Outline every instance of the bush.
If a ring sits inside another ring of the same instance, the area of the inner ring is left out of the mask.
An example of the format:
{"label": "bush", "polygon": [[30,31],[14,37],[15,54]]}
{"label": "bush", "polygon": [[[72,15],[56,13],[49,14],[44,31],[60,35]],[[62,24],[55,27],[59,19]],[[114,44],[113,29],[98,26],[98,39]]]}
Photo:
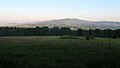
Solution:
{"label": "bush", "polygon": [[87,35],[86,38],[87,41],[90,41],[91,38],[90,35]]}

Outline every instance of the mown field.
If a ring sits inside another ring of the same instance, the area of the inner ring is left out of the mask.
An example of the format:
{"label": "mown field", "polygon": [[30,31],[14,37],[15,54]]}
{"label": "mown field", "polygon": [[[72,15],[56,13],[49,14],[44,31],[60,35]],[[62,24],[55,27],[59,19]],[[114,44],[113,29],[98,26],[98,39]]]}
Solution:
{"label": "mown field", "polygon": [[0,68],[94,68],[120,68],[120,39],[111,39],[111,41],[109,44],[109,39],[105,38],[96,38],[90,41],[91,42],[86,41],[84,37],[73,38],[60,38],[59,36],[57,37],[41,37],[37,36],[39,37],[0,37]]}

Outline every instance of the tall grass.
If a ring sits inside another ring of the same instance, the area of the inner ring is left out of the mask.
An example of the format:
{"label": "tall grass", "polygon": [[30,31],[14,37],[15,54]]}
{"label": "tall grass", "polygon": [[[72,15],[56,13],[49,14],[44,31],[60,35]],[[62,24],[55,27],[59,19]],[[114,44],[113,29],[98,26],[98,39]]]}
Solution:
{"label": "tall grass", "polygon": [[68,40],[68,35],[66,39],[66,36],[64,39],[60,37],[1,37],[0,40],[0,68],[94,68],[119,68],[120,66],[120,39],[111,39],[111,45],[112,49],[109,49],[109,44],[108,39],[104,38],[97,38],[90,41],[90,46],[89,48],[86,39],[82,37],[74,38],[69,38]]}

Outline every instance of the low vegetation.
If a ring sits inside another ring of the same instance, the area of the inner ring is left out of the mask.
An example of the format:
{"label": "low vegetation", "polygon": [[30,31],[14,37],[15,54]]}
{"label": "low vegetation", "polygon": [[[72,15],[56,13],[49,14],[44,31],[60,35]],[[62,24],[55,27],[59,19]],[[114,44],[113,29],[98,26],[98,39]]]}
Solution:
{"label": "low vegetation", "polygon": [[[85,37],[78,37],[76,40],[76,37],[70,36],[63,36],[61,37],[57,36],[49,37],[51,36],[39,37],[34,36],[32,37],[0,37],[0,68],[120,68],[120,39],[116,39],[100,38],[96,38],[89,41],[89,45],[88,46],[88,42]],[[109,46],[110,43],[110,47]],[[110,39],[110,42],[109,41]]]}
{"label": "low vegetation", "polygon": [[76,36],[64,35],[65,36],[61,36],[60,39],[80,39],[80,37]]}

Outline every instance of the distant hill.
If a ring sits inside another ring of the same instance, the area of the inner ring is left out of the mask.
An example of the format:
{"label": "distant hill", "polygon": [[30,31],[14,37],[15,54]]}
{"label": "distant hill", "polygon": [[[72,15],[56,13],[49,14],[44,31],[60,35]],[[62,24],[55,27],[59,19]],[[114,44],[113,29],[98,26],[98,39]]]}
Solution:
{"label": "distant hill", "polygon": [[[77,28],[84,29],[120,29],[120,22],[106,21],[89,21],[77,19],[73,18],[71,19],[67,18],[69,19],[65,19],[51,20],[47,21],[33,22],[25,22],[28,24],[13,25],[17,27],[22,27],[26,28],[30,27],[31,28],[38,26],[40,27],[47,26],[50,28],[55,27],[69,27],[74,30],[79,29]],[[33,24],[30,24],[31,23]]]}

